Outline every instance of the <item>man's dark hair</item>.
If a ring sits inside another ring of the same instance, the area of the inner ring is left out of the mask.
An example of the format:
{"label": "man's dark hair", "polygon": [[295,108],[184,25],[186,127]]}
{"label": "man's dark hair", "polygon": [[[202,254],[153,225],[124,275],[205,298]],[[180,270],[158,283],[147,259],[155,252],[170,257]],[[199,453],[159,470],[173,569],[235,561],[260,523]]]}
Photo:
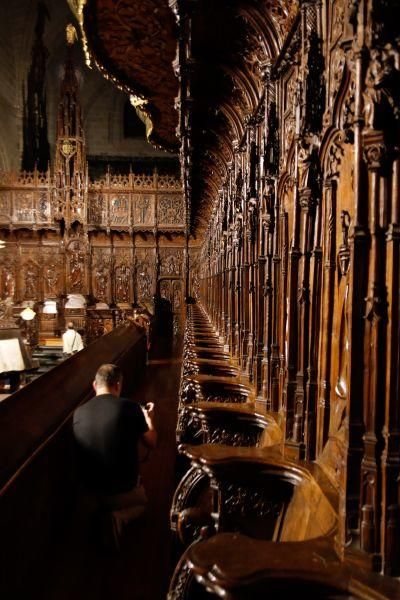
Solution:
{"label": "man's dark hair", "polygon": [[116,386],[122,379],[122,374],[121,370],[117,365],[111,364],[104,364],[100,366],[96,374],[95,379],[96,385],[100,387],[105,387],[112,388]]}

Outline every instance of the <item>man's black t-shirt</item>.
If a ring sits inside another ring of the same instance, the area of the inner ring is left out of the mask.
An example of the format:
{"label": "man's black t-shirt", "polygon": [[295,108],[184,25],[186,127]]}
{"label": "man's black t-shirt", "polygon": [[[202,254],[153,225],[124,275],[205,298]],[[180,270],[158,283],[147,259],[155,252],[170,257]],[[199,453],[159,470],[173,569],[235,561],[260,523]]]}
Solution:
{"label": "man's black t-shirt", "polygon": [[79,452],[78,456],[80,472],[87,485],[96,490],[108,494],[117,494],[131,490],[137,484],[138,474],[138,438],[149,429],[139,404],[125,398],[120,398],[110,394],[104,394],[95,397],[74,411],[73,426],[75,438],[78,444]]}

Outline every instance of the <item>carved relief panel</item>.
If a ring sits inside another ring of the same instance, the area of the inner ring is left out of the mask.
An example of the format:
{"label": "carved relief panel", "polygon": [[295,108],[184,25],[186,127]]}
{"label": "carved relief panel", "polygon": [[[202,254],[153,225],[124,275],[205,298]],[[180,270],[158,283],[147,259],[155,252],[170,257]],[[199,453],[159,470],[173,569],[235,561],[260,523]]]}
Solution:
{"label": "carved relief panel", "polygon": [[153,227],[155,223],[155,194],[133,194],[133,226],[146,226]]}
{"label": "carved relief panel", "polygon": [[114,287],[115,303],[130,303],[133,296],[132,291],[133,278],[132,265],[132,252],[130,249],[120,248],[115,248]]}
{"label": "carved relief panel", "polygon": [[86,286],[86,249],[83,240],[77,239],[72,239],[67,246],[67,293],[87,293]]}
{"label": "carved relief panel", "polygon": [[181,276],[183,272],[183,249],[171,248],[161,248],[159,252],[160,258],[160,276]]}
{"label": "carved relief panel", "polygon": [[283,121],[283,134],[281,139],[282,155],[285,158],[294,138],[296,127],[296,107],[299,101],[300,85],[299,81],[297,79],[297,71],[293,69],[288,75],[286,79],[283,83],[283,90],[284,98],[282,119]]}
{"label": "carved relief panel", "polygon": [[11,191],[6,190],[2,190],[0,193],[0,223],[9,223],[11,219],[12,207],[12,195]]}
{"label": "carved relief panel", "polygon": [[[330,13],[329,18],[331,25],[330,31],[328,69],[329,69],[329,83],[328,81],[329,91],[327,98],[328,110],[331,110],[341,86],[345,72],[346,64],[346,58],[345,51],[342,44],[345,25],[345,4],[343,0],[336,0],[328,4]],[[329,112],[325,117],[327,124],[331,116]]]}
{"label": "carved relief panel", "polygon": [[106,200],[101,192],[93,191],[95,192],[89,192],[88,199],[88,220],[90,224],[95,225],[101,225],[107,223],[107,204]]}
{"label": "carved relief panel", "polygon": [[40,259],[36,252],[37,249],[22,249],[21,289],[21,296],[23,300],[39,300],[41,295],[41,291],[40,278],[41,270],[39,261]]}
{"label": "carved relief panel", "polygon": [[182,195],[173,194],[167,194],[158,196],[157,201],[157,222],[159,226],[177,225],[182,226],[184,223],[184,207]]}
{"label": "carved relief panel", "polygon": [[198,300],[200,293],[200,250],[191,248],[189,251],[189,274],[190,278],[189,287],[189,295]]}
{"label": "carved relief panel", "polygon": [[36,221],[39,223],[49,223],[51,220],[51,203],[50,190],[40,190],[36,195],[35,199],[36,201]]}
{"label": "carved relief panel", "polygon": [[108,304],[111,296],[111,267],[112,269],[111,250],[109,247],[105,248],[94,247],[92,250],[92,286],[93,294],[97,301]]}
{"label": "carved relief panel", "polygon": [[43,247],[41,253],[43,262],[42,263],[43,295],[45,299],[55,298],[59,295],[63,293],[64,287],[63,277],[64,255],[59,254],[59,246],[53,247]]}
{"label": "carved relief panel", "polygon": [[174,279],[161,279],[159,288],[161,297],[167,300],[171,303],[171,307],[174,312],[178,312],[183,306],[183,284],[182,280]]}
{"label": "carved relief panel", "polygon": [[156,261],[155,248],[138,248],[136,251],[136,288],[137,300],[142,303],[150,302],[155,292],[155,287],[156,269],[155,270]]}
{"label": "carved relief panel", "polygon": [[16,288],[17,258],[16,249],[7,249],[5,256],[1,256],[0,271],[1,298],[4,299],[8,298],[15,299]]}
{"label": "carved relief panel", "polygon": [[129,226],[130,222],[130,203],[129,194],[116,193],[109,196],[109,215],[110,225]]}
{"label": "carved relief panel", "polygon": [[35,216],[36,210],[35,212],[34,193],[31,191],[17,191],[13,193],[13,200],[14,212],[13,219],[17,222],[30,223],[34,223],[36,219]]}

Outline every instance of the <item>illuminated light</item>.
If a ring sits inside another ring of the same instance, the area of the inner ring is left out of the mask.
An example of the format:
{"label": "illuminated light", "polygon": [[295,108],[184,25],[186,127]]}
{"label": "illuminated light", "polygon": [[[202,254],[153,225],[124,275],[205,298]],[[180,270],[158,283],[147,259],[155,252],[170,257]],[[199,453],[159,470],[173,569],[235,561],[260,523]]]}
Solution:
{"label": "illuminated light", "polygon": [[28,306],[20,313],[21,318],[25,321],[29,321],[33,320],[36,315],[36,312],[32,310],[32,308]]}
{"label": "illuminated light", "polygon": [[131,103],[134,108],[139,107],[148,104],[148,100],[142,97],[136,96],[138,95],[131,94],[129,98]]}

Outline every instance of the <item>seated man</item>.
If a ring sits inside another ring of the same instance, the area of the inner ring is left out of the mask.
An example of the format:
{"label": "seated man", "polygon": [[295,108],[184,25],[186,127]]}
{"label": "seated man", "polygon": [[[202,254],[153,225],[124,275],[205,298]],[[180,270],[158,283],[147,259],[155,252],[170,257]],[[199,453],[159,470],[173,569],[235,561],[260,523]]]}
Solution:
{"label": "seated man", "polygon": [[83,349],[83,343],[81,335],[76,330],[72,322],[68,322],[66,331],[63,335],[63,354],[69,356]]}
{"label": "seated man", "polygon": [[122,375],[119,366],[104,363],[97,371],[93,385],[96,394],[94,398],[76,409],[73,416],[73,429],[75,438],[78,444],[80,467],[85,483],[101,500],[102,504],[112,510],[117,537],[123,524],[137,517],[144,512],[147,501],[144,490],[139,481],[138,464],[138,440],[142,441],[149,448],[156,446],[157,435],[153,423],[154,404],[148,404],[144,409],[137,403],[125,398],[121,398]]}

